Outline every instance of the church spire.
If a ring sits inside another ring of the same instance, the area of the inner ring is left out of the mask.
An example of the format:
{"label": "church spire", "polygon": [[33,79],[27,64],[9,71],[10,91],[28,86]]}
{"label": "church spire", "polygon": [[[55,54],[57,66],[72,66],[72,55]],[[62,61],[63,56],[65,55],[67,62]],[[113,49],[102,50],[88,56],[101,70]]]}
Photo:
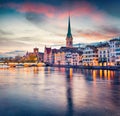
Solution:
{"label": "church spire", "polygon": [[68,38],[72,37],[71,31],[70,20],[70,16],[69,14],[68,25],[68,31],[67,36]]}
{"label": "church spire", "polygon": [[73,40],[71,32],[70,20],[70,16],[69,14],[68,23],[68,30],[66,40],[66,47],[71,48],[73,47]]}

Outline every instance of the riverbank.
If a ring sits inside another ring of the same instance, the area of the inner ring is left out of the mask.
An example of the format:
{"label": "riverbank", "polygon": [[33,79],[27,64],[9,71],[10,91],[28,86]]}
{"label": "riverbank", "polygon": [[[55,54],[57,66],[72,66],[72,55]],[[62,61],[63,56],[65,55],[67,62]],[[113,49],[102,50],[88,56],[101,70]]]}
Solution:
{"label": "riverbank", "polygon": [[0,66],[0,68],[4,68],[15,67],[13,68],[18,67],[40,67],[44,66],[44,63],[1,63]]}
{"label": "riverbank", "polygon": [[11,63],[7,64],[2,64],[1,63],[0,68],[4,68],[15,67],[13,68],[18,67],[45,67],[43,66],[48,67],[46,66],[55,67],[67,68],[71,68],[86,69],[92,69],[101,70],[99,69],[106,70],[116,70],[120,71],[120,66],[85,66],[79,65],[81,66],[66,65],[46,65],[43,63],[18,63],[20,64],[16,63]]}
{"label": "riverbank", "polygon": [[69,68],[73,68],[86,69],[92,69],[101,70],[99,69],[106,70],[119,70],[120,72],[120,66],[79,66],[65,65],[50,65],[53,67],[62,67]]}

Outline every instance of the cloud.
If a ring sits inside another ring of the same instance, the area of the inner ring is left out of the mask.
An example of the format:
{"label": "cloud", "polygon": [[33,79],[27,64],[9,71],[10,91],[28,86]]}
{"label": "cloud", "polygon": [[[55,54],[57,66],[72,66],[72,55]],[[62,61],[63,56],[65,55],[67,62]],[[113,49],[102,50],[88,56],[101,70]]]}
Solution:
{"label": "cloud", "polygon": [[29,13],[25,13],[25,18],[30,22],[40,29],[44,30],[47,34],[48,31],[49,35],[59,36],[60,37],[66,36],[62,33],[62,31],[66,31],[66,27],[62,25],[59,23],[58,24],[56,20],[51,20],[49,19],[45,16],[41,14]]}
{"label": "cloud", "polygon": [[11,8],[13,8],[19,11],[20,12],[27,13],[31,13],[42,14],[50,18],[54,16],[54,12],[56,11],[55,7],[53,7],[53,6],[41,3],[36,4],[34,3],[25,3],[21,4],[13,3],[8,3],[7,6]]}
{"label": "cloud", "polygon": [[10,39],[6,37],[0,37],[0,45],[1,47],[5,47],[6,45],[6,49],[9,45],[9,47],[13,47],[14,45],[18,47],[20,47],[25,45],[27,44],[23,42],[25,41],[20,41],[17,39]]}
{"label": "cloud", "polygon": [[99,41],[104,40],[106,39],[106,36],[103,34],[99,32],[90,30],[85,30],[87,31],[78,31],[78,34],[76,34],[77,37],[81,37],[87,39],[91,41],[96,40],[98,41],[101,40]]}
{"label": "cloud", "polygon": [[13,51],[2,53],[0,53],[0,57],[14,57],[20,55],[18,56],[22,56],[25,55],[26,51],[19,50],[15,50]]}
{"label": "cloud", "polygon": [[81,2],[74,2],[70,7],[68,4],[67,9],[66,6],[62,6],[65,7],[66,8],[65,11],[63,9],[63,12],[61,13],[59,17],[62,18],[64,18],[68,16],[68,12],[70,12],[70,15],[73,16],[79,16],[83,17],[83,16],[87,18],[88,16],[91,20],[96,21],[103,22],[105,18],[105,16],[106,14],[102,11],[99,10],[94,6],[88,2],[83,1]]}
{"label": "cloud", "polygon": [[5,5],[9,7],[8,8],[16,9],[18,11],[24,13],[28,13],[41,14],[49,18],[60,18],[62,19],[68,17],[68,13],[70,10],[70,15],[77,16],[87,16],[91,18],[92,20],[97,21],[103,21],[105,17],[105,13],[101,11],[100,11],[94,6],[87,2],[74,2],[70,7],[68,4],[64,4],[60,6],[56,6],[40,3],[36,4],[38,3],[31,3],[25,2],[27,3],[16,4],[18,3],[8,3]]}
{"label": "cloud", "polygon": [[105,35],[105,33],[110,36],[119,36],[120,34],[120,28],[113,26],[101,26],[101,30]]}
{"label": "cloud", "polygon": [[44,22],[47,22],[47,20],[46,16],[45,16],[41,14],[29,13],[25,13],[25,17],[28,21],[32,23],[38,27],[40,27],[40,26],[44,24],[42,23],[47,24]]}
{"label": "cloud", "polygon": [[108,40],[114,37],[119,36],[120,36],[120,28],[119,28],[112,26],[99,26],[99,28],[98,26],[96,30],[83,30],[85,31],[82,30],[76,31],[76,36],[86,38],[89,40],[94,41],[100,41],[105,40],[103,41]]}
{"label": "cloud", "polygon": [[13,35],[13,33],[11,32],[5,31],[2,29],[0,29],[0,36],[7,35]]}

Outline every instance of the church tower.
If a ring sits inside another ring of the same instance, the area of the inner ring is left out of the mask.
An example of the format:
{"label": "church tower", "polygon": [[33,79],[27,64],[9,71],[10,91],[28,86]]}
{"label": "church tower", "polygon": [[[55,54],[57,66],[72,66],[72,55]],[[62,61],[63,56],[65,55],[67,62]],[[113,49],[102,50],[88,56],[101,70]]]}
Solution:
{"label": "church tower", "polygon": [[70,20],[70,16],[69,15],[68,24],[68,30],[66,40],[66,47],[71,48],[73,47],[73,40],[71,32]]}

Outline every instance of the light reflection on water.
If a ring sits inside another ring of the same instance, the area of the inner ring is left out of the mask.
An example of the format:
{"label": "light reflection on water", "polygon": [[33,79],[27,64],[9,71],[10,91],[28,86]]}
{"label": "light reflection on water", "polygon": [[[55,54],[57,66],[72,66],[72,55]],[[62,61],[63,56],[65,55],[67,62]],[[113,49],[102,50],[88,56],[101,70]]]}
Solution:
{"label": "light reflection on water", "polygon": [[19,116],[23,115],[28,116],[32,115],[36,116],[40,115],[41,116],[82,116],[80,115],[89,116],[109,116],[107,115],[115,116],[120,115],[120,110],[119,112],[120,106],[120,71],[100,70],[75,69],[56,68],[46,67],[29,67],[27,68],[18,68],[0,69],[0,114],[3,116]]}

